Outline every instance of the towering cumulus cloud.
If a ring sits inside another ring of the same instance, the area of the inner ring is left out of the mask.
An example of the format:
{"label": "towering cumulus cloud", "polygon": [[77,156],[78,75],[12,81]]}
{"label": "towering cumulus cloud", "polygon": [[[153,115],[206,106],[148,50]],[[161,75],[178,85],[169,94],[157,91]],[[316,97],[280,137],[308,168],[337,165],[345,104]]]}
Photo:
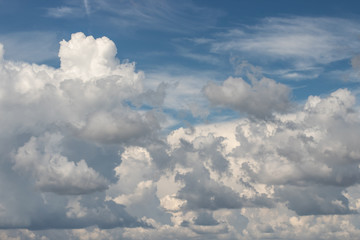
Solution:
{"label": "towering cumulus cloud", "polygon": [[162,108],[168,85],[162,82],[155,90],[142,86],[146,75],[135,70],[135,64],[117,59],[116,45],[106,37],[96,38],[75,32],[69,40],[60,42],[60,68],[10,61],[3,58],[4,48],[0,45],[0,215],[0,239],[356,239],[360,234],[358,213],[360,206],[360,148],[360,114],[355,94],[347,89],[339,89],[325,96],[310,96],[302,104],[290,101],[290,88],[269,78],[249,77],[249,82],[241,78],[229,77],[220,84],[209,83],[204,86],[202,92],[209,102],[209,116],[222,107],[241,113],[239,118],[215,123],[200,124],[187,128],[163,129],[163,118],[170,118],[168,109]]}
{"label": "towering cumulus cloud", "polygon": [[[95,39],[91,36],[87,37],[82,33],[72,34],[70,41],[61,41],[59,54],[61,66],[58,70],[47,66],[1,60],[0,71],[1,83],[0,110],[2,117],[0,121],[2,132],[0,139],[1,143],[1,200],[0,228],[75,228],[93,225],[112,227],[121,226],[147,226],[126,213],[123,206],[111,201],[105,201],[104,191],[109,187],[111,176],[105,176],[110,171],[111,161],[118,161],[117,149],[108,146],[146,138],[152,131],[157,129],[156,117],[150,112],[134,110],[125,102],[143,93],[142,84],[143,74],[135,71],[135,64],[126,62],[122,63],[115,57],[117,51],[113,42],[106,37]],[[72,208],[74,200],[93,207],[89,208],[82,205],[78,209]],[[1,58],[3,55],[3,48],[1,44]]]}

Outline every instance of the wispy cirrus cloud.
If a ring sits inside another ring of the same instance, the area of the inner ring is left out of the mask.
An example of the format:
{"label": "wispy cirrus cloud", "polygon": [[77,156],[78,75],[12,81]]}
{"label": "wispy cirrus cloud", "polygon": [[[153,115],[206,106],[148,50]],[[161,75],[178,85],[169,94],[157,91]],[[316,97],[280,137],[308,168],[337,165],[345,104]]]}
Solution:
{"label": "wispy cirrus cloud", "polygon": [[234,28],[226,32],[217,35],[209,44],[212,52],[219,53],[228,53],[233,55],[237,55],[258,65],[265,66],[264,71],[274,72],[282,69],[282,77],[289,78],[306,78],[319,75],[322,71],[323,66],[339,61],[350,59],[353,55],[357,53],[360,46],[359,36],[360,32],[359,23],[355,20],[321,17],[301,17],[273,18],[264,19],[255,25],[244,25],[240,28]]}
{"label": "wispy cirrus cloud", "polygon": [[91,4],[92,11],[97,14],[110,23],[122,27],[136,27],[136,29],[151,29],[160,31],[179,32],[187,32],[196,29],[202,29],[207,28],[216,22],[217,18],[222,14],[221,11],[199,6],[194,4],[190,1],[176,2],[165,0],[161,0],[157,1],[153,0],[129,1],[130,0],[122,1],[106,0],[104,1],[98,1]]}
{"label": "wispy cirrus cloud", "polygon": [[47,16],[51,17],[58,18],[68,17],[74,15],[75,12],[77,12],[77,9],[65,6],[61,6],[63,7],[51,8],[47,9]]}

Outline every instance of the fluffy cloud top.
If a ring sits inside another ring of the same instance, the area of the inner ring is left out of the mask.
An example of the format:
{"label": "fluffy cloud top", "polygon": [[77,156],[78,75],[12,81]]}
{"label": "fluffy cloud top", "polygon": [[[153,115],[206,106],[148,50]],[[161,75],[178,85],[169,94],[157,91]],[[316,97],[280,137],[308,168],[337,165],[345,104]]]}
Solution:
{"label": "fluffy cloud top", "polygon": [[[119,64],[119,61],[115,57],[117,53],[116,46],[111,40],[106,37],[95,39],[91,36],[86,36],[82,33],[72,34],[71,41],[66,41],[64,40],[60,42],[60,46],[59,55],[61,63],[61,68],[66,74],[70,74],[78,78],[85,80],[96,77],[106,76],[110,75]],[[121,71],[117,72],[121,74]]]}

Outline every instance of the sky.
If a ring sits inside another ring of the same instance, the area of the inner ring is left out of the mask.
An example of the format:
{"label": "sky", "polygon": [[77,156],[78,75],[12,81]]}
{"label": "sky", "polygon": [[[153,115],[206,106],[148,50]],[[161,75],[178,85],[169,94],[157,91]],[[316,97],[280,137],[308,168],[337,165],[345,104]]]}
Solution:
{"label": "sky", "polygon": [[360,234],[360,88],[360,5],[357,1],[239,1],[187,0],[181,1],[159,0],[71,0],[48,1],[0,0],[0,168],[0,238],[6,240],[26,240],[67,239],[80,240],[123,239],[128,240],[199,239],[293,239],[356,239]]}

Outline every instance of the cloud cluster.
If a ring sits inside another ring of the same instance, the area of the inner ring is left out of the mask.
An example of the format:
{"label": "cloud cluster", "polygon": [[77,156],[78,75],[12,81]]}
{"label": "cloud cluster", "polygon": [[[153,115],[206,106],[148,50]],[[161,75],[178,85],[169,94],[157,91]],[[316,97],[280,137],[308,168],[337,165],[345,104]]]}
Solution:
{"label": "cloud cluster", "polygon": [[[5,117],[0,119],[2,133],[0,137],[0,215],[0,238],[10,239],[161,239],[165,237],[173,239],[330,239],[334,238],[351,239],[359,235],[358,214],[360,206],[360,151],[358,147],[360,132],[360,115],[355,95],[347,89],[339,89],[326,96],[311,96],[302,104],[290,103],[290,88],[267,78],[250,78],[250,83],[241,78],[228,77],[222,84],[209,83],[203,87],[203,92],[212,105],[248,114],[231,121],[205,124],[162,131],[161,126],[167,112],[162,109],[169,82],[161,84],[155,89],[146,89],[143,84],[144,74],[136,71],[134,63],[117,60],[115,43],[105,37],[96,39],[76,32],[69,41],[60,42],[60,68],[10,61],[0,58],[0,114]],[[4,54],[0,44],[0,57]]]}
{"label": "cloud cluster", "polygon": [[[112,177],[103,175],[112,170],[108,162],[111,155],[117,155],[118,148],[111,148],[111,144],[119,145],[139,139],[144,140],[159,128],[156,113],[134,109],[129,103],[135,97],[143,94],[143,72],[136,72],[134,63],[125,62],[121,63],[116,57],[116,48],[113,42],[106,37],[95,39],[82,33],[72,34],[70,41],[63,40],[60,44],[59,54],[61,65],[57,70],[49,66],[10,61],[3,59],[4,50],[1,44],[1,53],[0,74],[1,78],[0,105],[1,116],[8,116],[0,120],[2,130],[1,143],[2,189],[9,189],[9,193],[0,200],[1,208],[5,210],[0,215],[0,227],[45,229],[50,228],[75,228],[96,225],[104,227],[129,226],[148,226],[128,214],[123,206],[105,199],[104,191],[108,188]],[[24,199],[33,204],[24,205]],[[93,152],[96,156],[91,156],[86,152]],[[115,160],[120,161],[118,155]],[[16,200],[12,202],[10,196]],[[44,209],[41,213],[36,211]]]}

